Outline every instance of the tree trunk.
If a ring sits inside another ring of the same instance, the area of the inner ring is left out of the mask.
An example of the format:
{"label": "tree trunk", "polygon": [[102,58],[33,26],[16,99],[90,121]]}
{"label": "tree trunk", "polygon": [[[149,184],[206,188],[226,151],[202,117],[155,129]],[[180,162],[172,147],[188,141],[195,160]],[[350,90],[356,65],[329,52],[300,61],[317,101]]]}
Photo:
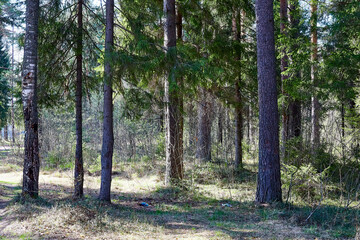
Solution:
{"label": "tree trunk", "polygon": [[[182,96],[176,88],[178,84],[174,71],[176,63],[176,19],[175,0],[164,0],[164,15],[167,17],[164,25],[164,46],[172,67],[168,71],[165,81],[165,94],[164,98],[165,102],[165,136],[166,158],[166,165],[165,184],[168,186],[174,183],[176,183],[183,178],[183,146],[182,131],[183,125],[181,108],[182,102]],[[178,32],[182,32],[182,30],[178,30]]]}
{"label": "tree trunk", "polygon": [[24,50],[22,81],[22,95],[25,131],[24,148],[25,155],[24,160],[23,179],[22,194],[32,197],[38,197],[38,185],[40,164],[39,157],[38,119],[37,98],[37,68],[38,30],[39,8],[39,0],[26,0],[26,30]]}
{"label": "tree trunk", "polygon": [[196,144],[197,133],[196,132],[197,127],[196,116],[196,110],[194,109],[195,107],[192,101],[191,101],[188,106],[188,110],[189,126],[188,131],[189,129],[189,147],[190,153],[192,156],[195,152]]}
{"label": "tree trunk", "polygon": [[[11,82],[11,117],[12,135],[12,142],[15,143],[15,127],[14,120],[15,122],[14,105],[14,81],[15,75],[14,70],[15,72],[14,63],[14,37],[13,35],[12,44],[12,53],[11,51],[12,56],[11,71],[12,71]],[[12,26],[12,32],[14,35],[14,26]]]}
{"label": "tree trunk", "polygon": [[243,168],[242,156],[243,156],[242,146],[243,132],[243,120],[242,101],[242,97],[240,92],[240,88],[239,86],[240,82],[239,81],[236,85],[235,90],[236,88],[236,93],[237,105],[235,109],[235,170],[238,170]]}
{"label": "tree trunk", "polygon": [[[297,99],[289,99],[289,120],[288,124],[289,132],[289,139],[295,137],[300,137],[302,132],[301,119],[302,119],[301,112],[302,111],[301,100]],[[299,25],[300,23],[300,19],[299,4],[298,0],[291,0],[289,6],[289,19],[292,30],[291,37],[294,39],[298,39],[300,35]],[[299,47],[298,44],[294,44],[291,49],[292,52],[297,52]],[[299,70],[295,77],[299,79],[302,77]],[[295,60],[293,60],[290,55],[290,63],[293,64]]]}
{"label": "tree trunk", "polygon": [[219,105],[218,110],[218,135],[217,133],[218,144],[223,144],[223,128],[224,112],[223,107],[221,103],[217,104]]}
{"label": "tree trunk", "polygon": [[82,56],[83,46],[82,42],[83,16],[83,0],[78,0],[78,13],[77,18],[78,22],[76,55],[77,67],[76,72],[77,70],[76,87],[76,145],[75,160],[74,183],[74,198],[82,198],[83,196],[84,169],[83,166],[82,143]]}
{"label": "tree trunk", "polygon": [[[285,89],[286,88],[285,86],[286,82],[289,77],[288,75],[284,73],[288,68],[288,59],[287,50],[284,46],[282,50],[281,67],[281,71],[282,93],[284,97],[285,95],[285,100],[283,104],[282,105],[282,141],[281,154],[283,159],[285,158],[286,144],[289,138],[289,105],[288,100],[289,102],[289,97]],[[287,12],[288,6],[287,0],[280,0],[280,31],[284,38],[287,36],[287,32],[286,28],[287,26],[288,16]]]}
{"label": "tree trunk", "polygon": [[[241,92],[240,88],[242,83],[241,75],[241,71],[236,79],[235,86],[235,96],[236,100],[235,109],[235,170],[242,169],[243,165],[242,160],[242,154],[243,154],[242,150],[243,128],[243,106]],[[232,28],[234,42],[235,41],[241,42],[241,18],[239,12],[235,10],[232,21]],[[236,57],[236,61],[241,61],[241,53],[239,52]]]}
{"label": "tree trunk", "polygon": [[4,140],[7,141],[8,141],[8,127],[7,120],[5,120],[4,133]]}
{"label": "tree trunk", "polygon": [[112,168],[112,162],[114,142],[113,123],[113,101],[112,76],[113,78],[111,55],[113,51],[114,43],[114,0],[106,0],[106,24],[105,47],[104,86],[104,101],[103,112],[104,116],[103,121],[103,138],[101,160],[101,184],[99,198],[100,200],[110,202],[111,200],[110,194],[111,192]]}
{"label": "tree trunk", "polygon": [[198,125],[197,146],[196,157],[201,160],[206,162],[211,160],[211,129],[212,121],[211,117],[212,103],[210,94],[203,88],[199,88],[199,92],[200,98],[198,106]]}
{"label": "tree trunk", "polygon": [[320,144],[320,105],[319,101],[317,97],[316,89],[318,85],[317,74],[317,0],[311,0],[311,40],[312,48],[311,63],[312,61],[311,70],[311,78],[315,91],[311,99],[311,124],[312,128],[311,133],[312,153],[315,154]]}
{"label": "tree trunk", "polygon": [[257,52],[258,84],[259,106],[259,159],[258,176],[256,198],[256,202],[263,203],[268,203],[276,201],[282,201],[282,196],[280,171],[279,148],[279,122],[277,98],[276,67],[275,52],[274,29],[273,1],[263,0],[257,0],[256,5],[256,9],[257,25],[256,29],[257,33]]}
{"label": "tree trunk", "polygon": [[289,139],[293,138],[294,137],[300,137],[301,135],[302,128],[301,125],[301,101],[297,99],[290,101],[289,110],[289,117],[290,115],[289,124]]}

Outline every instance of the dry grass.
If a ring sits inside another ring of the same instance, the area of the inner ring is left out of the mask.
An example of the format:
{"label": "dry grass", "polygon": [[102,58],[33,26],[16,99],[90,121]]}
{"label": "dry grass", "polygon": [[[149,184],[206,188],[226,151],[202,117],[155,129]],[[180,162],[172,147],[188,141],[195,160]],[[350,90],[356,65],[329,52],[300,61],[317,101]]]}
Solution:
{"label": "dry grass", "polygon": [[[85,175],[85,192],[86,196],[83,200],[75,201],[71,198],[73,181],[72,172],[46,171],[41,172],[40,183],[41,194],[39,199],[25,201],[18,196],[5,208],[1,221],[6,223],[0,234],[0,239],[284,239],[349,238],[354,237],[355,232],[341,233],[336,227],[327,229],[322,227],[316,221],[307,223],[304,220],[312,208],[299,208],[282,205],[276,206],[257,206],[252,202],[255,192],[254,174],[248,173],[244,181],[236,181],[228,182],[218,179],[214,182],[193,183],[187,183],[184,189],[176,188],[164,188],[161,176],[156,171],[138,172],[132,168],[115,171],[112,184],[112,205],[107,205],[96,200],[100,183],[100,178],[97,174]],[[3,165],[0,169],[1,201],[12,192],[19,193],[20,189],[8,187],[19,185],[22,175],[21,170]],[[149,203],[150,207],[138,206],[143,201]],[[232,207],[223,207],[222,203],[229,203]]]}

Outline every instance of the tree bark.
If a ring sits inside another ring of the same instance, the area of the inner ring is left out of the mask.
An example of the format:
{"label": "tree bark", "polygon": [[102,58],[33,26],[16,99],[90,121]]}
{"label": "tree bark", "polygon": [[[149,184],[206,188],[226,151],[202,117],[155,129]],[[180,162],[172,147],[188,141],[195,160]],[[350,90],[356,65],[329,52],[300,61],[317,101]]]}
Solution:
{"label": "tree bark", "polygon": [[[14,122],[15,120],[15,116],[14,111],[15,113],[14,106],[14,81],[15,75],[14,70],[15,72],[14,63],[14,37],[13,35],[12,44],[12,51],[11,53],[12,57],[11,68],[12,72],[11,83],[11,117],[12,135],[12,140],[14,144],[15,142],[15,126]],[[12,32],[14,35],[14,26],[12,26]]]}
{"label": "tree bark", "polygon": [[[296,137],[300,137],[302,132],[301,119],[302,121],[301,110],[302,112],[301,100],[297,99],[291,99],[289,106],[289,113],[290,117],[289,122],[289,138]],[[294,39],[298,39],[300,35],[299,24],[300,26],[300,22],[299,1],[297,0],[290,0],[289,9],[289,19],[292,30],[291,37]],[[291,51],[294,52],[298,51],[299,45],[295,43],[292,47]],[[298,70],[296,74],[296,78],[301,78],[300,70]],[[293,60],[290,55],[290,63],[293,64],[295,60]]]}
{"label": "tree bark", "polygon": [[111,191],[112,169],[112,162],[114,142],[113,123],[113,102],[112,95],[113,97],[112,80],[113,77],[111,55],[113,51],[114,43],[114,0],[106,0],[106,24],[105,47],[104,86],[104,101],[103,112],[104,116],[103,123],[103,138],[101,160],[101,184],[99,198],[100,200],[110,202],[112,197],[110,195]]}
{"label": "tree bark", "polygon": [[[282,93],[285,98],[286,98],[282,105],[282,141],[281,154],[283,159],[285,158],[286,144],[289,138],[289,97],[285,89],[285,84],[289,77],[288,74],[284,73],[288,68],[288,57],[287,50],[284,46],[282,50],[281,67],[281,71]],[[288,22],[288,16],[287,12],[288,6],[287,0],[280,0],[280,31],[283,38],[287,37],[288,34],[286,29]]]}
{"label": "tree bark", "polygon": [[189,144],[190,154],[194,155],[196,147],[197,132],[196,131],[197,128],[196,113],[195,107],[192,101],[191,101],[188,106],[188,110],[189,126],[188,131],[189,129]]}
{"label": "tree bark", "polygon": [[[243,153],[242,150],[243,128],[243,107],[241,91],[240,87],[242,83],[241,74],[241,70],[235,82],[235,97],[236,101],[235,108],[235,170],[243,169],[242,157]],[[235,9],[233,16],[232,23],[232,27],[233,37],[234,41],[241,42],[241,18],[239,12]],[[236,57],[236,61],[241,61],[241,53],[239,52]]]}
{"label": "tree bark", "polygon": [[[166,166],[165,183],[167,186],[179,182],[183,177],[183,141],[182,136],[183,124],[181,108],[182,110],[182,98],[181,94],[176,87],[178,83],[174,72],[176,64],[176,19],[175,0],[164,0],[164,15],[167,17],[164,25],[164,46],[171,66],[168,71],[164,86],[165,94],[164,98],[165,104],[165,136],[166,158]],[[178,37],[182,37],[182,30],[178,28],[178,33],[181,32]]]}
{"label": "tree bark", "polygon": [[223,144],[223,128],[224,112],[223,107],[221,103],[219,103],[218,106],[218,135],[217,133],[218,144]]}
{"label": "tree bark", "polygon": [[39,188],[38,189],[39,171],[40,167],[39,154],[38,122],[37,95],[37,70],[38,30],[39,8],[39,0],[26,0],[26,29],[24,51],[22,82],[22,96],[24,119],[25,132],[24,149],[25,154],[24,158],[23,179],[22,194],[32,197],[37,197]]}
{"label": "tree bark", "polygon": [[256,5],[256,11],[257,25],[256,29],[257,35],[257,52],[258,84],[259,106],[259,159],[258,176],[256,198],[256,202],[263,203],[268,203],[276,201],[282,201],[282,195],[280,173],[279,146],[279,122],[277,98],[276,67],[275,52],[274,29],[273,1],[265,0],[257,0]]}
{"label": "tree bark", "polygon": [[[317,46],[317,0],[311,0],[311,42],[312,46],[311,63],[312,61],[311,70],[311,78],[315,91],[318,85],[317,74],[317,51],[318,53]],[[317,95],[316,90],[311,99],[311,124],[312,128],[311,133],[312,153],[315,154],[320,144],[320,104],[318,99],[316,95]]]}
{"label": "tree bark", "polygon": [[200,99],[198,105],[198,127],[197,142],[197,146],[196,157],[202,161],[206,162],[211,160],[211,131],[212,119],[211,117],[212,103],[210,94],[203,88],[199,88],[199,93]]}
{"label": "tree bark", "polygon": [[74,182],[74,198],[82,198],[83,196],[84,169],[83,166],[82,141],[82,56],[83,46],[82,42],[83,36],[82,38],[83,20],[83,0],[78,0],[78,13],[77,17],[78,23],[77,38],[76,57],[77,65],[76,72],[77,70],[76,85],[76,146],[75,159]]}
{"label": "tree bark", "polygon": [[4,133],[4,140],[7,141],[8,141],[8,122],[9,121],[5,120]]}
{"label": "tree bark", "polygon": [[301,135],[302,128],[301,125],[301,118],[302,120],[301,113],[301,101],[297,99],[290,101],[289,110],[289,117],[290,115],[289,124],[289,139],[293,138],[294,137],[300,137]]}

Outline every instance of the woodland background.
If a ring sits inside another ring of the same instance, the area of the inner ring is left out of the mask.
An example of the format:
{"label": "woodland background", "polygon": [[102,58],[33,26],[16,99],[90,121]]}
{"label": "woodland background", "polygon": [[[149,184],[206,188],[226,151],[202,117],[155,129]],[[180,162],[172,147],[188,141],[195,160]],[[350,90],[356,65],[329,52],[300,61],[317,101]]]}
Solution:
{"label": "woodland background", "polygon": [[[24,141],[25,133],[22,92],[24,67],[22,57],[25,44],[25,2],[0,0],[0,126],[1,194],[6,205],[4,216],[16,218],[4,229],[4,240],[8,237],[75,237],[78,230],[86,238],[105,236],[110,239],[125,238],[197,238],[201,239],[284,238],[354,238],[359,220],[360,157],[359,134],[360,4],[355,0],[273,1],[277,103],[279,124],[272,131],[278,132],[280,137],[279,153],[281,180],[280,202],[267,201],[254,204],[257,183],[259,154],[259,106],[258,77],[255,5],[254,1],[176,0],[176,51],[169,50],[164,42],[167,17],[162,0],[127,0],[115,1],[113,43],[110,53],[105,58],[105,29],[107,18],[105,2],[61,0],[40,1],[38,36],[37,102],[39,121],[40,197],[36,200],[23,198],[17,186],[21,180],[24,161]],[[104,85],[112,88],[114,140],[112,162],[111,205],[104,205],[96,200],[101,182],[104,117]],[[182,173],[173,178],[182,180],[173,184],[163,184],[171,174],[166,160],[166,96],[172,98],[177,106],[177,126],[183,126],[183,133],[177,135],[182,142],[181,155]],[[74,174],[79,145],[82,151],[84,182],[84,195],[81,201],[73,201],[72,195],[78,196]],[[79,96],[82,115],[82,144],[77,143],[78,129],[76,125]],[[81,69],[82,87],[78,90],[78,62],[80,54],[82,59]],[[59,223],[43,223],[49,216],[58,216]],[[108,80],[104,66],[108,63],[111,68],[112,80]],[[166,91],[167,75],[176,79]],[[79,8],[81,2],[82,8],[82,24],[79,28]],[[142,202],[149,203],[149,207],[138,206]]]}

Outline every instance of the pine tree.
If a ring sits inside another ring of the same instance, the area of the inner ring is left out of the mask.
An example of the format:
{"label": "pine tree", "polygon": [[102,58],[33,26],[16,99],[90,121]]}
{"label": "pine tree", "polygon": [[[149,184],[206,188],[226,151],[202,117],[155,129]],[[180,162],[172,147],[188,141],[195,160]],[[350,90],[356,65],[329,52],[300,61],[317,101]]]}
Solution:
{"label": "pine tree", "polygon": [[101,184],[99,196],[99,199],[104,201],[111,202],[111,196],[112,164],[113,150],[114,144],[113,121],[113,91],[112,87],[113,81],[113,74],[112,63],[111,58],[114,47],[114,0],[106,0],[106,20],[105,53],[104,86],[104,97],[103,116],[104,114],[103,123],[103,138],[101,160]]}
{"label": "pine tree", "polygon": [[177,51],[176,50],[176,19],[175,0],[164,0],[164,14],[166,18],[164,26],[164,46],[166,50],[167,60],[169,61],[165,79],[164,90],[165,114],[165,142],[166,164],[165,184],[170,185],[177,182],[183,178],[183,144],[182,133],[183,129],[181,108],[182,98],[181,94],[178,90],[179,83],[175,73]]}
{"label": "pine tree", "polygon": [[82,67],[83,53],[83,0],[78,0],[78,11],[77,16],[78,26],[76,46],[76,65],[77,63],[76,72],[76,148],[75,159],[74,182],[74,196],[78,198],[83,198],[84,169],[83,163],[82,144],[82,103],[83,79],[83,65]]}
{"label": "pine tree", "polygon": [[25,141],[24,145],[25,153],[23,175],[23,179],[22,194],[32,197],[38,197],[38,185],[40,164],[39,155],[39,142],[38,133],[39,125],[38,120],[37,97],[37,77],[38,35],[39,5],[39,0],[26,0],[26,30],[24,52],[23,67],[22,95],[25,131]]}
{"label": "pine tree", "polygon": [[10,65],[9,60],[9,58],[5,50],[3,42],[3,37],[0,33],[0,130],[2,127],[6,127],[7,123],[7,114],[9,106],[9,98],[8,94],[9,90],[9,86],[7,81],[4,77],[4,74],[8,69]]}
{"label": "pine tree", "polygon": [[257,24],[256,28],[257,36],[257,52],[258,84],[259,106],[259,159],[258,176],[256,196],[256,201],[260,203],[267,203],[277,201],[282,201],[282,196],[280,174],[279,145],[279,122],[277,98],[276,68],[275,53],[274,28],[273,1],[265,0],[258,0],[256,3],[256,8]]}

